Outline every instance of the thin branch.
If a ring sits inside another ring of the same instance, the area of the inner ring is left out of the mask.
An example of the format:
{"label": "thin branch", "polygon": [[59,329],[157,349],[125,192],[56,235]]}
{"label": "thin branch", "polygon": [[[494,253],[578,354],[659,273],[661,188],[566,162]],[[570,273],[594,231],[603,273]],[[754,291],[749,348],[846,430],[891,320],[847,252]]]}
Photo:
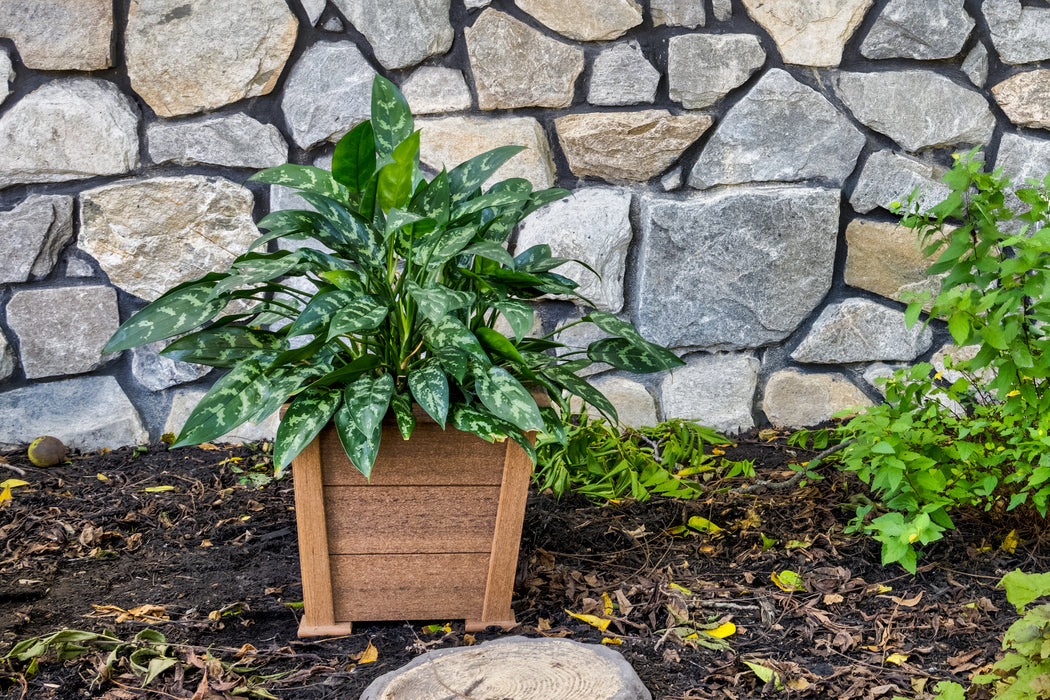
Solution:
{"label": "thin branch", "polygon": [[759,480],[749,486],[728,490],[729,494],[737,494],[752,493],[764,488],[776,490],[790,488],[798,484],[807,472],[818,466],[822,460],[838,452],[855,443],[858,439],[851,439],[822,451],[806,464],[805,470],[798,472],[788,479],[782,482]]}

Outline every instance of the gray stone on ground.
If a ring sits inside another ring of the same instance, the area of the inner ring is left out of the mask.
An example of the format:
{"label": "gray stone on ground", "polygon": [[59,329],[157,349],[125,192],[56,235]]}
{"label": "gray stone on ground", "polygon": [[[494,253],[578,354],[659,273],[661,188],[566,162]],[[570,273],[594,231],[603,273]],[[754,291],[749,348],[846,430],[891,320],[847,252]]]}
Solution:
{"label": "gray stone on ground", "polygon": [[683,180],[683,171],[681,166],[669,170],[660,180],[660,186],[665,191],[673,191],[678,189],[681,187]]}
{"label": "gray stone on ground", "polygon": [[881,12],[860,46],[861,54],[870,59],[906,58],[922,60],[946,59],[957,55],[962,49],[976,21],[964,9],[964,0],[891,0]]}
{"label": "gray stone on ground", "polygon": [[[995,171],[1002,167],[1005,176],[1013,182],[1006,200],[1006,205],[1017,214],[1028,211],[1031,207],[1018,199],[1015,193],[1017,189],[1031,187],[1027,180],[1034,179],[1041,182],[1050,172],[1050,139],[1030,137],[1008,132],[1002,135],[994,167]],[[1024,222],[1013,220],[1004,224],[1018,230]]]}
{"label": "gray stone on ground", "polygon": [[554,256],[585,262],[600,275],[600,279],[591,271],[573,261],[553,270],[579,283],[578,293],[594,302],[598,310],[616,313],[623,307],[623,287],[627,250],[633,234],[629,218],[631,199],[631,192],[610,188],[589,187],[575,190],[570,197],[551,203],[529,216],[520,224],[515,249],[517,255],[535,245],[548,244]]}
{"label": "gray stone on ground", "polygon": [[866,394],[841,375],[828,373],[804,374],[795,370],[782,370],[772,374],[769,378],[763,394],[762,408],[768,420],[777,428],[803,428],[813,426],[828,420],[836,413],[848,409],[874,405]]}
{"label": "gray stone on ground", "polygon": [[373,49],[377,61],[388,69],[394,70],[416,65],[431,56],[447,52],[452,44],[454,33],[450,21],[450,0],[332,0],[352,25],[364,35]]}
{"label": "gray stone on ground", "polygon": [[96,259],[113,284],[135,296],[151,302],[172,287],[211,271],[225,271],[234,258],[243,253],[259,234],[252,218],[253,196],[248,190],[225,179],[191,175],[182,177],[160,177],[119,182],[82,192],[80,196],[80,230],[78,247]]}
{"label": "gray stone on ground", "polygon": [[753,182],[822,180],[838,188],[852,172],[865,142],[865,136],[820,93],[802,84],[781,69],[770,69],[743,98],[734,105],[716,128],[693,168],[689,178],[690,187],[703,189],[719,185]]}
{"label": "gray stone on ground", "polygon": [[204,164],[258,169],[278,166],[288,161],[288,145],[275,125],[262,123],[242,113],[171,122],[159,121],[150,123],[146,130],[148,153],[155,164],[174,162],[181,165]]}
{"label": "gray stone on ground", "polygon": [[6,308],[8,326],[18,339],[22,366],[27,378],[33,379],[90,372],[116,356],[101,356],[101,350],[120,324],[116,292],[112,287],[98,285],[22,290],[13,295]]}
{"label": "gray stone on ground", "polygon": [[864,73],[840,71],[833,78],[835,93],[858,120],[868,127],[888,136],[909,151],[963,144],[975,145],[988,143],[995,126],[995,119],[984,96],[970,88],[964,87],[944,76],[929,70],[901,70]]}
{"label": "gray stone on ground", "polygon": [[983,0],[980,6],[988,25],[992,41],[1001,61],[1008,64],[1020,64],[1050,60],[1050,6],[1029,4],[1022,6],[1021,0]]}
{"label": "gray stone on ground", "polygon": [[268,94],[277,83],[297,37],[298,22],[284,0],[199,0],[190,4],[182,0],[132,0],[129,8],[124,49],[131,87],[160,117],[167,117],[202,112],[247,98]]}
{"label": "gray stone on ground", "polygon": [[634,0],[514,0],[516,5],[548,27],[572,40],[581,41],[607,41],[615,39],[642,22],[642,13],[640,5]]}
{"label": "gray stone on ground", "polygon": [[31,195],[8,212],[0,212],[0,284],[27,282],[31,278],[38,279],[47,276],[54,267],[60,251],[73,237],[72,210],[73,198],[65,195]]}
{"label": "gray stone on ground", "polygon": [[1050,129],[1050,69],[1038,69],[1017,74],[992,87],[992,94],[1011,122],[1019,126],[1031,128]]}
{"label": "gray stone on ground", "polygon": [[4,333],[0,330],[0,382],[5,381],[13,375],[17,362],[14,350]]}
{"label": "gray stone on ground", "polygon": [[741,433],[754,427],[753,407],[759,367],[759,360],[750,354],[733,353],[729,354],[696,354],[685,357],[687,365],[666,373],[659,387],[659,398],[664,420],[675,418],[694,420],[706,426],[727,434]]}
{"label": "gray stone on ground", "polygon": [[704,26],[706,20],[703,0],[651,0],[650,11],[653,26],[679,26],[693,29]]}
{"label": "gray stone on ground", "polygon": [[651,700],[651,695],[630,665],[619,652],[600,644],[587,644],[560,638],[529,638],[514,636],[487,641],[475,646],[434,650],[418,656],[405,666],[380,676],[367,687],[359,700],[440,700],[451,697],[504,698],[525,700]]}
{"label": "gray stone on ground", "polygon": [[915,294],[928,293],[928,300],[923,307],[928,311],[940,290],[942,276],[930,276],[925,271],[936,261],[936,256],[929,258],[924,256],[916,231],[898,224],[859,219],[854,219],[846,227],[847,254],[844,275],[846,284],[898,301],[909,303]]}
{"label": "gray stone on ground", "polygon": [[22,62],[28,69],[50,71],[89,71],[112,67],[111,40],[114,24],[113,0],[4,0],[0,5],[0,36],[12,39]]}
{"label": "gray stone on ground", "polygon": [[722,22],[730,20],[732,17],[732,0],[712,0],[713,13],[716,21]]}
{"label": "gray stone on ground", "polygon": [[337,17],[331,16],[321,24],[321,28],[326,31],[336,33],[340,33],[344,31],[345,27],[342,21]]}
{"label": "gray stone on ground", "polygon": [[111,82],[89,78],[70,78],[52,81],[38,88],[10,106],[0,118],[0,189],[13,184],[67,181],[101,175],[120,175],[139,166],[138,122],[139,114],[132,101]]}
{"label": "gray stone on ground", "polygon": [[50,435],[59,439],[70,448],[86,451],[142,444],[150,439],[137,412],[115,379],[109,376],[77,378],[49,383],[40,383],[0,393],[0,444],[25,446],[42,435]]}
{"label": "gray stone on ground", "polygon": [[[218,444],[235,444],[274,440],[279,423],[279,410],[275,412],[258,424],[247,422],[210,442]],[[179,434],[193,410],[207,392],[201,389],[183,388],[172,391],[172,404],[162,430],[166,433]]]}
{"label": "gray stone on ground", "polygon": [[464,33],[480,109],[485,110],[530,107],[566,108],[572,103],[575,83],[584,66],[584,52],[579,48],[553,39],[507,14],[488,7]]}
{"label": "gray stone on ground", "polygon": [[791,357],[798,362],[822,364],[839,364],[881,361],[912,361],[931,347],[932,331],[918,323],[909,328],[905,324],[904,313],[863,298],[850,298],[825,307]]}
{"label": "gray stone on ground", "polygon": [[461,70],[452,68],[431,66],[417,68],[401,87],[403,93],[413,114],[425,114],[460,111],[471,109],[472,99]]}
{"label": "gray stone on ground", "polygon": [[65,273],[67,277],[76,278],[94,277],[95,271],[91,263],[78,257],[70,256],[67,260]]}
{"label": "gray stone on ground", "polygon": [[308,149],[325,140],[335,141],[370,116],[371,88],[376,72],[354,44],[348,41],[338,42],[318,42],[306,50],[292,67],[281,98],[281,108],[293,139],[301,148]]}
{"label": "gray stone on ground", "polygon": [[10,84],[16,77],[12,62],[5,48],[0,47],[0,103],[2,103],[10,93]]}
{"label": "gray stone on ground", "polygon": [[464,6],[469,10],[473,10],[482,9],[490,5],[492,0],[463,0]]}
{"label": "gray stone on ground", "polygon": [[615,106],[653,102],[661,74],[645,57],[637,41],[632,40],[615,44],[602,50],[594,61],[591,72],[587,101],[592,105]]}
{"label": "gray stone on ground", "polygon": [[821,67],[831,67],[839,65],[845,45],[862,21],[873,0],[775,0],[742,0],[749,15],[768,32],[776,43],[785,63]]}
{"label": "gray stone on ground", "polygon": [[974,85],[982,88],[987,80],[989,68],[989,56],[988,51],[983,43],[977,43],[965,58],[961,67],[963,71]]}
{"label": "gray stone on ground", "polygon": [[[620,424],[634,428],[654,426],[658,421],[654,398],[641,383],[623,377],[612,375],[603,375],[589,380],[590,384],[600,391],[614,407]],[[579,412],[585,403],[573,395],[570,399],[570,409],[574,412]],[[589,417],[595,418],[601,415],[598,409],[588,404],[586,406]]]}
{"label": "gray stone on ground", "polygon": [[196,381],[210,372],[212,367],[174,360],[159,354],[174,338],[132,348],[132,373],[136,381],[149,391],[160,391],[177,385]]}
{"label": "gray stone on ground", "polygon": [[299,0],[299,1],[307,15],[311,25],[316,25],[320,18],[327,4],[327,0]]}
{"label": "gray stone on ground", "polygon": [[943,345],[934,352],[930,360],[935,372],[940,373],[944,382],[953,383],[964,377],[981,384],[985,385],[994,380],[996,373],[992,368],[983,368],[974,373],[965,373],[958,367],[964,363],[974,359],[980,351],[981,346],[977,344],[958,346],[950,342]]}
{"label": "gray stone on ground", "polygon": [[765,63],[766,55],[757,37],[749,34],[704,34],[694,33],[670,37],[668,44],[668,78],[670,98],[688,109],[702,109],[712,106],[732,90],[746,82],[749,77]]}
{"label": "gray stone on ground", "polygon": [[535,190],[545,189],[554,185],[556,177],[550,146],[542,126],[534,117],[521,117],[490,119],[474,117],[448,117],[439,119],[422,119],[417,121],[417,127],[422,129],[420,158],[423,163],[438,172],[444,166],[451,171],[455,166],[485,152],[504,145],[521,145],[527,148],[514,156],[482,185],[486,189],[496,182],[510,178],[524,178],[531,182]]}
{"label": "gray stone on ground", "polygon": [[559,140],[571,170],[577,176],[595,176],[614,183],[648,180],[660,174],[675,162],[687,148],[709,128],[713,120],[709,115],[691,114],[676,116],[665,110],[645,110],[632,112],[612,112],[571,114],[554,119]]}
{"label": "gray stone on ground", "polygon": [[942,169],[887,149],[872,154],[864,165],[853,193],[850,198],[850,204],[858,213],[867,213],[879,207],[891,212],[894,202],[905,206],[911,193],[918,188],[918,195],[915,203],[920,211],[926,211],[945,199],[951,191],[947,185],[939,181],[943,173]]}
{"label": "gray stone on ground", "polygon": [[651,195],[642,196],[641,229],[635,316],[639,330],[647,339],[668,347],[700,347],[710,349],[736,349],[762,346],[786,339],[821,301],[831,286],[838,229],[840,191],[791,185],[728,190],[677,200]]}

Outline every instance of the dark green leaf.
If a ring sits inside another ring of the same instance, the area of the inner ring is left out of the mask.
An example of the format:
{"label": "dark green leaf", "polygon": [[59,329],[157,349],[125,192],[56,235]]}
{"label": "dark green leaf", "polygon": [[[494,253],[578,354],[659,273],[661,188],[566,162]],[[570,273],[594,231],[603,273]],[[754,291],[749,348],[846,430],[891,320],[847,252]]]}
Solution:
{"label": "dark green leaf", "polygon": [[391,397],[394,391],[394,381],[392,375],[385,373],[376,378],[365,375],[345,388],[344,395],[344,403],[349,409],[352,421],[362,435],[371,435],[381,423],[389,408]]}
{"label": "dark green leaf", "polygon": [[228,368],[246,359],[257,359],[261,361],[268,361],[287,349],[287,341],[281,336],[272,332],[241,326],[224,326],[213,329],[207,329],[193,333],[171,343],[159,354],[174,360],[211,366]]}
{"label": "dark green leaf", "polygon": [[582,320],[592,322],[600,329],[613,336],[621,337],[640,345],[649,344],[636,329],[633,325],[616,317],[615,315],[606,312],[592,311],[588,315],[584,316]]}
{"label": "dark green leaf", "polygon": [[117,352],[141,345],[175,336],[198,327],[218,314],[227,305],[227,300],[210,298],[211,290],[217,282],[226,277],[226,274],[214,274],[197,281],[174,288],[135,314],[121,325],[103,348],[102,353]]}
{"label": "dark green leaf", "polygon": [[519,254],[515,258],[516,267],[522,271],[531,273],[546,272],[570,261],[564,258],[553,257],[550,246],[545,243],[533,246]]}
{"label": "dark green leaf", "polygon": [[376,156],[374,134],[370,121],[365,121],[355,127],[338,141],[333,154],[332,173],[334,179],[346,186],[351,192],[361,192],[376,169]]}
{"label": "dark green leaf", "polygon": [[350,461],[365,477],[369,478],[379,449],[382,431],[381,423],[371,434],[366,436],[359,431],[351,418],[351,411],[344,402],[335,413],[334,422],[340,441]]}
{"label": "dark green leaf", "polygon": [[588,357],[595,362],[605,362],[617,368],[635,373],[649,373],[673,368],[686,364],[672,352],[654,344],[640,345],[624,338],[607,338],[592,343],[587,350]]}
{"label": "dark green leaf", "polygon": [[364,374],[379,366],[380,362],[378,358],[373,355],[365,355],[358,358],[346,365],[328,373],[316,380],[312,386],[330,386],[338,383],[351,382],[355,380]]}
{"label": "dark green leaf", "polygon": [[515,268],[515,262],[513,257],[499,244],[491,241],[480,241],[463,250],[462,255],[473,255],[494,261],[503,265],[512,270]]}
{"label": "dark green leaf", "polygon": [[172,448],[193,445],[214,440],[245,422],[252,413],[266,392],[266,380],[259,362],[247,361],[238,365],[216,382],[191,413]]}
{"label": "dark green leaf", "polygon": [[479,155],[459,165],[449,173],[450,190],[452,195],[452,204],[456,206],[477,189],[500,167],[516,154],[525,149],[521,146],[503,146]]}
{"label": "dark green leaf", "polygon": [[543,420],[535,401],[526,389],[506,370],[497,366],[476,368],[475,375],[478,396],[486,408],[495,415],[511,423],[523,431],[536,430],[543,430]]}
{"label": "dark green leaf", "polygon": [[287,466],[314,438],[332,418],[339,406],[342,399],[342,392],[336,388],[327,387],[306,390],[293,401],[279,424],[274,447],[274,462],[278,473],[282,473]]}
{"label": "dark green leaf", "polygon": [[263,170],[250,177],[248,181],[257,181],[289,187],[325,196],[347,204],[351,199],[349,190],[334,178],[331,173],[319,167],[291,164],[291,163]]}
{"label": "dark green leaf", "polygon": [[395,85],[384,77],[376,75],[372,85],[371,119],[375,140],[376,149],[381,159],[391,154],[395,148],[413,133],[414,126],[411,111],[405,98]]}
{"label": "dark green leaf", "polygon": [[391,405],[393,409],[399,430],[405,440],[410,439],[416,424],[416,419],[412,411],[411,401],[406,394],[396,393],[391,397]]}
{"label": "dark green leaf", "polygon": [[475,331],[475,335],[484,347],[507,359],[522,365],[526,364],[515,345],[507,338],[504,335],[493,329],[485,327],[480,327]]}
{"label": "dark green leaf", "polygon": [[433,360],[428,360],[418,368],[410,371],[408,377],[408,384],[415,401],[444,429],[449,408],[449,386],[447,377],[437,362]]}
{"label": "dark green leaf", "polygon": [[545,376],[558,386],[579,397],[615,421],[618,420],[616,410],[610,401],[598,390],[572,372],[560,366],[550,366],[541,370],[541,374]]}

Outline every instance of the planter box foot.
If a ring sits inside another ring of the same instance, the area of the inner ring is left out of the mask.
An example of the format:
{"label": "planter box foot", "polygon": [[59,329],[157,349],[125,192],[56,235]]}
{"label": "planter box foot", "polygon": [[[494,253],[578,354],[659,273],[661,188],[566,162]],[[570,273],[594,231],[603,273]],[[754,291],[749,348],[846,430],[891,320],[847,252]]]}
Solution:
{"label": "planter box foot", "polygon": [[348,622],[344,623],[336,623],[324,625],[318,625],[306,624],[305,622],[300,624],[298,631],[298,637],[302,638],[311,637],[319,637],[323,636],[327,637],[348,635],[352,633],[352,623]]}
{"label": "planter box foot", "polygon": [[465,632],[480,632],[491,626],[498,626],[505,630],[518,626],[515,617],[512,612],[508,620],[465,620]]}

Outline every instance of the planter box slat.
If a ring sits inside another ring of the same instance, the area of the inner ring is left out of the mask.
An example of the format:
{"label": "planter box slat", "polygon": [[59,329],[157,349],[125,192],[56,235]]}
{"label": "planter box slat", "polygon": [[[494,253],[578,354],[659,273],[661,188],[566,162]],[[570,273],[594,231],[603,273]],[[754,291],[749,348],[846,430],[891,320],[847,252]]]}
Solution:
{"label": "planter box slat", "polygon": [[[488,552],[492,545],[500,488],[495,486],[443,487],[386,487],[374,486],[354,487],[330,486],[325,489],[324,501],[330,554],[439,553]],[[396,521],[389,518],[390,512],[399,514]]]}
{"label": "planter box slat", "polygon": [[461,553],[455,554],[357,555],[336,555],[330,557],[335,605],[334,616],[337,622],[377,621],[394,619],[411,620],[443,620],[481,617],[489,559],[489,553]]}

